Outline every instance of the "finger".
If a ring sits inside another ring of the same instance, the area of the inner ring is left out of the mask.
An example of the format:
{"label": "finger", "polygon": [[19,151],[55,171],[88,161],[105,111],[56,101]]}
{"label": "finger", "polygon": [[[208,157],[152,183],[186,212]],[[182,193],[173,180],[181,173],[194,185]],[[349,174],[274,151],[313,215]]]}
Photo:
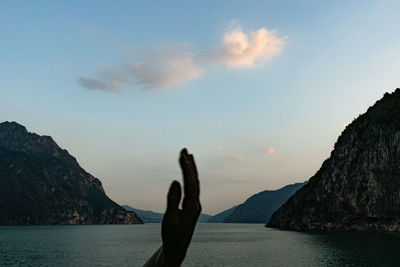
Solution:
{"label": "finger", "polygon": [[199,184],[197,176],[197,172],[193,157],[192,155],[189,155],[186,149],[182,149],[179,161],[182,171],[183,175],[184,185],[185,200],[190,202],[194,202],[198,199],[199,191]]}
{"label": "finger", "polygon": [[165,214],[166,219],[170,221],[174,221],[178,222],[179,220],[179,205],[181,198],[181,187],[179,182],[174,180],[171,184],[167,197],[167,208]]}
{"label": "finger", "polygon": [[198,176],[197,168],[195,163],[194,158],[192,154],[189,154],[189,158],[192,164],[191,165],[193,170],[194,176],[193,176],[195,180],[194,184],[196,191],[196,196],[195,196],[198,201],[199,201],[200,185],[199,181]]}
{"label": "finger", "polygon": [[180,163],[182,169],[184,182],[184,187],[185,195],[183,200],[183,204],[182,217],[183,221],[192,227],[196,224],[197,219],[200,213],[201,209],[199,198],[199,183],[197,171],[194,159],[192,155],[188,154],[187,150],[183,149],[181,152]]}
{"label": "finger", "polygon": [[189,158],[191,162],[191,166],[192,166],[193,170],[195,177],[194,175],[195,179],[199,180],[198,179],[198,175],[197,168],[195,163],[194,158],[192,154],[189,154]]}

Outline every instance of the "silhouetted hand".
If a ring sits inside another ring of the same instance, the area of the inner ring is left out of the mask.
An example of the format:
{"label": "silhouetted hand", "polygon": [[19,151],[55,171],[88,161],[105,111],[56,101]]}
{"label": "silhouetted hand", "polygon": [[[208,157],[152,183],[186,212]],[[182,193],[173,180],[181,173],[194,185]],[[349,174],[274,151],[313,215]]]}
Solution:
{"label": "silhouetted hand", "polygon": [[179,266],[183,261],[190,243],[197,221],[201,211],[201,207],[199,197],[199,184],[198,175],[193,155],[189,154],[185,148],[181,152],[179,160],[183,175],[184,187],[184,197],[181,210],[179,206],[181,199],[181,187],[179,182],[173,181],[170,187],[167,198],[167,208],[163,218],[162,227],[162,237],[163,245],[147,262],[144,266]]}

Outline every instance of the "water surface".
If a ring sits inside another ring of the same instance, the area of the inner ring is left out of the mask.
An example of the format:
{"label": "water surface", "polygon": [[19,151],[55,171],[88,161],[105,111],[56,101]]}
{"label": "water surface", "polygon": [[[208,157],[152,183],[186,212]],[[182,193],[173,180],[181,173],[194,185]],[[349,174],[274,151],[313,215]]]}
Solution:
{"label": "water surface", "polygon": [[[349,233],[317,234],[301,233],[268,229],[259,224],[198,224],[186,259],[183,266],[400,266],[400,235],[384,233]],[[147,259],[161,244],[160,231],[160,224],[147,224],[145,225],[100,225],[78,226],[46,226],[0,227],[0,266],[16,265],[21,266],[141,266]]]}

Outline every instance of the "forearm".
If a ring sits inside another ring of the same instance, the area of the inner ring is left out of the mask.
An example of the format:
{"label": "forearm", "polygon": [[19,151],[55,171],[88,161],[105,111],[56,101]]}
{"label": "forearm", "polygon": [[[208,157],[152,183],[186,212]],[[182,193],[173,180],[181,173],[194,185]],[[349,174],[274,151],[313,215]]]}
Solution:
{"label": "forearm", "polygon": [[175,259],[171,259],[171,257],[166,257],[166,253],[165,249],[162,245],[151,257],[143,266],[144,267],[179,267],[181,264],[183,260],[184,256],[183,257],[176,255]]}
{"label": "forearm", "polygon": [[161,267],[166,265],[163,265],[163,246],[161,246],[151,257],[143,266],[144,267]]}

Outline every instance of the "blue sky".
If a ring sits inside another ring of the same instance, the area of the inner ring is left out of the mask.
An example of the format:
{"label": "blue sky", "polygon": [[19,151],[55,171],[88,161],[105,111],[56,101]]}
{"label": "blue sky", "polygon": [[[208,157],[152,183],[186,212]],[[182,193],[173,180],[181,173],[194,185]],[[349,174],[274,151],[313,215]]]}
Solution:
{"label": "blue sky", "polygon": [[344,125],[363,112],[386,92],[400,86],[400,68],[399,1],[288,1],[64,1],[1,1],[0,6],[0,121],[18,121],[31,131],[52,136],[58,144],[74,155],[85,169],[100,179],[110,197],[120,203],[140,208],[161,211],[165,208],[165,194],[172,179],[180,179],[177,158],[180,148],[187,147],[195,156],[199,165],[204,212],[212,214],[237,204],[253,194],[266,189],[275,189],[290,183],[304,181],[314,174],[329,154]]}

